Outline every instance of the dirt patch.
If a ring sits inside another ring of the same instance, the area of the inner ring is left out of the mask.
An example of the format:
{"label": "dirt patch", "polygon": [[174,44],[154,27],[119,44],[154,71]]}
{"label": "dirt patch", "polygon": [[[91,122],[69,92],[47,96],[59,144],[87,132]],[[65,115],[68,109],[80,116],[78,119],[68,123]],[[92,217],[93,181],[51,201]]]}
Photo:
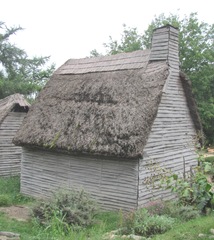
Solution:
{"label": "dirt patch", "polygon": [[29,207],[23,206],[12,206],[8,207],[0,207],[0,212],[3,212],[7,214],[9,218],[15,219],[19,221],[28,221],[30,219],[31,215],[31,211]]}

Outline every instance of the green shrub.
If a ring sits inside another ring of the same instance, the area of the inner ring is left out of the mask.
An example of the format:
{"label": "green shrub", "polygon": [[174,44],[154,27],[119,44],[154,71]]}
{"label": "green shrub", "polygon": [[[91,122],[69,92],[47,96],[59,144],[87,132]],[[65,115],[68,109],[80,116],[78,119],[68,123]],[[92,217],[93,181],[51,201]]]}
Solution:
{"label": "green shrub", "polygon": [[160,234],[165,232],[171,229],[172,228],[174,223],[175,223],[175,219],[172,218],[165,215],[150,215],[148,211],[146,209],[142,209],[136,212],[135,229],[134,229],[135,234],[147,237],[157,234]]}
{"label": "green shrub", "polygon": [[136,211],[137,212],[132,212],[123,214],[123,222],[121,226],[121,229],[120,233],[123,234],[136,234],[141,236],[148,237],[156,234],[160,234],[165,232],[172,228],[173,224],[175,223],[175,219],[165,215],[159,216],[161,215],[151,215],[147,209],[143,208]]}
{"label": "green shrub", "polygon": [[188,221],[192,219],[194,219],[200,216],[200,212],[193,206],[187,205],[189,206],[179,205],[179,204],[175,202],[176,203],[168,204],[168,216],[178,219],[182,221]]}
{"label": "green shrub", "polygon": [[167,185],[166,189],[171,189],[171,191],[177,194],[178,198],[179,201],[181,205],[191,205],[195,207],[199,210],[203,212],[206,207],[210,206],[210,202],[213,197],[212,186],[210,182],[208,180],[203,167],[199,166],[195,171],[195,174],[193,174],[188,178],[179,178],[178,174],[173,174],[169,176],[162,180],[163,183]]}
{"label": "green shrub", "polygon": [[80,228],[90,226],[94,222],[94,217],[97,213],[97,204],[92,200],[88,194],[83,191],[77,191],[73,190],[71,191],[61,191],[54,195],[50,201],[44,201],[40,202],[37,206],[33,208],[33,215],[38,221],[42,225],[46,227],[50,227],[52,223],[59,223],[63,226],[65,230],[69,227],[72,227],[73,230],[76,230]]}
{"label": "green shrub", "polygon": [[156,202],[152,202],[148,205],[146,209],[147,209],[150,215],[167,215],[170,217],[178,219],[184,221],[188,221],[188,220],[196,218],[200,216],[200,212],[193,206],[189,205],[182,205],[177,201],[158,201]]}
{"label": "green shrub", "polygon": [[11,200],[9,196],[5,194],[1,194],[0,197],[0,206],[7,206],[11,205]]}

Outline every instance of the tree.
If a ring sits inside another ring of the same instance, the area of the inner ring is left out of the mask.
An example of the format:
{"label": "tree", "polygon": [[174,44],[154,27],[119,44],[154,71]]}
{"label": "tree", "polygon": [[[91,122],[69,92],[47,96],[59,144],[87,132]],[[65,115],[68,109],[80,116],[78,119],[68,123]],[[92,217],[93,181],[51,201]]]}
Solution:
{"label": "tree", "polygon": [[169,17],[162,14],[156,17],[155,18],[148,27],[142,36],[138,34],[137,28],[130,29],[132,28],[127,29],[125,25],[120,43],[114,40],[110,36],[110,41],[108,44],[104,44],[107,50],[107,54],[114,54],[120,52],[126,52],[139,49],[150,48],[151,46],[151,39],[153,31],[156,28],[168,24],[172,25],[179,28],[179,46],[181,70],[187,74],[192,83],[193,94],[195,96],[202,122],[205,134],[209,143],[214,143],[214,24],[210,25],[204,22],[199,21],[196,13],[192,13],[181,20],[178,14],[169,14]]}
{"label": "tree", "polygon": [[[124,23],[123,25],[123,33],[122,33],[120,42],[116,41],[118,40],[113,40],[113,39],[110,35],[109,38],[109,43],[105,43],[103,44],[106,50],[108,56],[109,55],[113,55],[118,53],[127,52],[131,52],[136,50],[143,49],[143,37],[138,33],[137,28],[133,28],[127,27]],[[90,56],[93,57],[101,56],[104,54],[98,53],[99,52],[95,49],[90,52]]]}
{"label": "tree", "polygon": [[23,30],[21,27],[13,27],[9,28],[2,22],[0,22],[0,99],[14,93],[20,93],[29,96],[38,92],[43,87],[47,80],[53,72],[54,68],[53,63],[50,67],[45,67],[50,57],[39,57],[29,58],[26,52],[23,50],[10,43],[9,38],[13,35],[17,33],[18,31]]}

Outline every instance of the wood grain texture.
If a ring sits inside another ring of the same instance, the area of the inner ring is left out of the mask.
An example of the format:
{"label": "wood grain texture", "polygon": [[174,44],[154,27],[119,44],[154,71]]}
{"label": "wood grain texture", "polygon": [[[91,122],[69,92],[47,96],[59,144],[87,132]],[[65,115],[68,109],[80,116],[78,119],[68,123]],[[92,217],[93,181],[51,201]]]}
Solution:
{"label": "wood grain texture", "polygon": [[67,155],[54,152],[23,148],[22,170],[21,181],[21,192],[25,194],[37,197],[47,197],[51,196],[51,193],[59,188],[78,189],[84,189],[92,195],[101,204],[103,209],[127,209],[136,208],[137,204],[138,174],[138,160],[128,161],[130,160],[106,159],[101,159]]}
{"label": "wood grain texture", "polygon": [[[179,65],[174,62],[170,66],[171,73],[168,80],[167,79],[165,88],[158,110],[157,116],[154,122],[146,145],[144,149],[144,157],[141,159],[139,169],[139,182],[138,203],[138,207],[148,204],[150,201],[154,201],[162,199],[167,200],[175,197],[170,191],[159,189],[161,188],[154,187],[146,182],[147,178],[152,176],[157,176],[161,173],[161,169],[169,170],[183,176],[185,170],[186,174],[188,174],[191,168],[197,166],[197,156],[195,152],[195,143],[196,131],[190,113],[182,84],[179,75],[179,70],[178,72]],[[172,60],[170,55],[169,56],[169,65]],[[156,186],[158,185],[158,180]]]}

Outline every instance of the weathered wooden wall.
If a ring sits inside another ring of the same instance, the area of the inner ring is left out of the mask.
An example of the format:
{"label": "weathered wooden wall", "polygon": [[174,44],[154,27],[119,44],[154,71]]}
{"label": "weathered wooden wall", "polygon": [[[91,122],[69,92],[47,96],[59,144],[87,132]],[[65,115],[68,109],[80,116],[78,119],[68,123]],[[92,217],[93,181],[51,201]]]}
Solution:
{"label": "weathered wooden wall", "polygon": [[[170,73],[165,85],[160,105],[159,106],[157,116],[153,124],[151,132],[144,150],[144,158],[140,161],[139,174],[139,198],[138,205],[139,207],[146,204],[151,201],[158,199],[169,199],[174,197],[170,191],[164,191],[160,189],[154,189],[145,183],[146,178],[152,175],[160,173],[160,168],[165,169],[169,169],[173,172],[179,173],[182,175],[184,171],[189,172],[191,167],[197,166],[197,156],[195,152],[195,141],[196,133],[192,119],[188,108],[186,99],[179,75],[178,37],[175,29],[171,28],[172,32],[169,33],[167,29],[159,29],[157,34],[154,39],[154,46],[161,46],[163,40],[165,45],[169,44],[169,52],[163,49],[163,54],[167,56],[167,61],[169,65],[170,69],[169,68]],[[154,56],[161,56],[157,53],[161,50],[157,47],[155,51],[153,48],[152,60],[157,60]],[[168,44],[165,39],[167,34],[169,34]]]}
{"label": "weathered wooden wall", "polygon": [[83,188],[94,197],[103,205],[102,209],[129,209],[136,208],[137,204],[138,174],[138,161],[136,160],[100,159],[78,156],[72,156],[55,152],[44,151],[32,149],[24,148],[23,149],[21,183],[21,191],[22,193],[36,197],[46,197],[50,196],[52,192],[59,188],[75,188],[79,189]]}
{"label": "weathered wooden wall", "polygon": [[12,142],[12,140],[16,132],[20,126],[26,114],[27,113],[19,112],[10,112],[6,118],[4,120],[0,126],[0,176],[8,176],[20,174],[21,167],[20,165],[22,148],[14,145]]}

